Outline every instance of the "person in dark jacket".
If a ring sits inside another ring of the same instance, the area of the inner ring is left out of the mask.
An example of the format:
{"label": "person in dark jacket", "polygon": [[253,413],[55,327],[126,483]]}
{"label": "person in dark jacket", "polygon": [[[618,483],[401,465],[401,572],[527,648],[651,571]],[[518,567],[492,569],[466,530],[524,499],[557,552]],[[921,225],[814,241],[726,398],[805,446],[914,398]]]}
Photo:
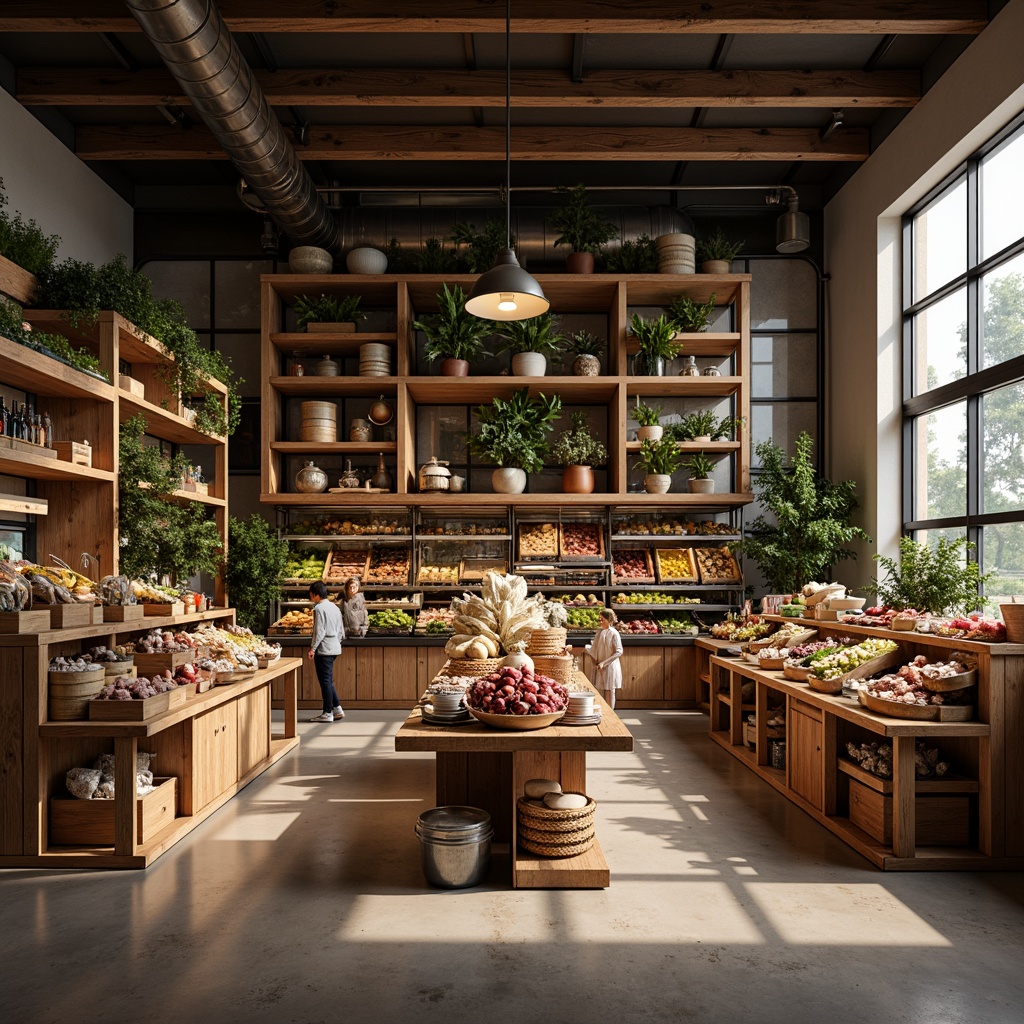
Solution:
{"label": "person in dark jacket", "polygon": [[364,636],[368,628],[368,615],[363,594],[359,592],[360,582],[357,577],[350,577],[345,584],[340,604],[345,633],[351,636]]}

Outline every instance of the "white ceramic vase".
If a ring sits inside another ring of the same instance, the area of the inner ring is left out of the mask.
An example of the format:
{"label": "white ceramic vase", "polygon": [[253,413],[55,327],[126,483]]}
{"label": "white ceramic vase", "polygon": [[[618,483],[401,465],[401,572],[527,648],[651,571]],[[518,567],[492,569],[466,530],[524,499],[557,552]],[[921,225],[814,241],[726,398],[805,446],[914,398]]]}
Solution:
{"label": "white ceramic vase", "polygon": [[671,476],[667,474],[649,474],[644,479],[644,488],[647,493],[656,494],[661,494],[669,492],[671,485]]}
{"label": "white ceramic vase", "polygon": [[532,673],[535,667],[532,658],[524,652],[514,652],[505,656],[501,662],[502,666],[512,667],[521,670],[528,667]]}
{"label": "white ceramic vase", "polygon": [[545,377],[547,362],[546,357],[542,354],[534,352],[521,352],[513,355],[511,361],[512,376],[523,377]]}
{"label": "white ceramic vase", "polygon": [[492,486],[495,493],[508,494],[519,494],[524,492],[527,480],[527,474],[523,469],[508,467],[501,467],[492,472]]}

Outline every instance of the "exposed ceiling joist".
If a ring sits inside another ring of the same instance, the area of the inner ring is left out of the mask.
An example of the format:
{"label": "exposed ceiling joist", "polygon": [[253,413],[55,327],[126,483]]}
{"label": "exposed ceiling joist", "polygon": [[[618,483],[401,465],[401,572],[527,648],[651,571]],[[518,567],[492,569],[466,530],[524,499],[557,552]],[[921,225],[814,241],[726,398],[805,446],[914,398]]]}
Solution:
{"label": "exposed ceiling joist", "polygon": [[[584,161],[639,162],[689,160],[710,161],[862,161],[867,159],[869,144],[866,129],[845,129],[823,143],[816,129],[791,128],[777,129],[604,128],[560,126],[556,127],[517,127],[512,129],[512,151],[516,161]],[[376,161],[483,161],[504,159],[505,148],[504,128],[357,126],[312,126],[308,145],[299,151],[301,160]],[[215,160],[227,158],[210,133],[199,127],[185,133],[146,126],[82,126],[77,129],[76,152],[84,160]]]}
{"label": "exposed ceiling joist", "polygon": [[[575,84],[567,71],[513,72],[512,103],[517,108],[565,107],[574,108],[805,107],[912,107],[921,98],[920,75],[917,71],[868,72],[858,71],[588,71],[583,82]],[[383,69],[290,69],[256,75],[271,104],[324,107],[503,107],[506,97],[503,71]],[[22,69],[17,72],[17,100],[27,106],[147,106],[171,103],[187,105],[187,99],[171,75],[161,69],[130,73],[99,69]]]}
{"label": "exposed ceiling joist", "polygon": [[[560,4],[545,0],[516,0],[511,30],[516,33],[642,33],[977,34],[987,25],[988,5],[984,0],[907,0],[900,2],[862,2],[858,0],[778,0],[770,5],[757,0],[724,0],[700,3],[654,2],[637,3],[633,0],[583,0]],[[388,4],[367,0],[218,0],[218,7],[228,26],[237,32],[505,33],[504,7],[487,0],[457,0],[433,6],[412,0],[393,0]],[[138,24],[119,0],[5,0],[0,7],[0,32],[138,32]]]}

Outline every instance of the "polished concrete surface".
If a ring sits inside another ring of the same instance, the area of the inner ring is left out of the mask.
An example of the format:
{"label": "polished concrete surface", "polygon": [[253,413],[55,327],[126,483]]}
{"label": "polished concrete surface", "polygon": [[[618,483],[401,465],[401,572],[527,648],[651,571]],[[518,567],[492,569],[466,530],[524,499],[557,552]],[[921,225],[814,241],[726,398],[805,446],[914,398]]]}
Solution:
{"label": "polished concrete surface", "polygon": [[635,753],[590,756],[590,790],[599,802],[599,834],[614,876],[606,891],[511,891],[497,864],[489,884],[465,891],[431,891],[422,880],[413,825],[418,813],[433,804],[433,755],[395,754],[392,737],[403,716],[392,712],[353,712],[333,725],[302,725],[303,744],[145,872],[0,871],[0,1019],[6,1022],[320,1022],[499,1022],[503,1024],[637,1022],[734,1022],[877,1021],[895,1024],[1019,1024],[1024,1015],[1024,875],[885,874],[875,869],[707,740],[705,717],[685,712],[626,712],[622,716],[636,736]]}

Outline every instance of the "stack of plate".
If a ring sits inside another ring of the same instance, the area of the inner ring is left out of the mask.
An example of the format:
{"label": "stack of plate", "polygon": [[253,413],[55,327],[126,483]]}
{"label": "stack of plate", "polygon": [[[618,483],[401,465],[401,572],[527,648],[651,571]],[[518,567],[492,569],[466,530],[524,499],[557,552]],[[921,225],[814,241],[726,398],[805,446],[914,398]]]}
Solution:
{"label": "stack of plate", "polygon": [[589,691],[581,691],[577,692],[570,692],[569,697],[568,709],[562,719],[560,724],[581,726],[598,724],[601,720],[601,713],[600,708],[594,706],[594,694]]}
{"label": "stack of plate", "polygon": [[461,707],[453,711],[443,711],[431,704],[421,705],[421,718],[426,724],[445,725],[461,724],[472,720],[465,708]]}

